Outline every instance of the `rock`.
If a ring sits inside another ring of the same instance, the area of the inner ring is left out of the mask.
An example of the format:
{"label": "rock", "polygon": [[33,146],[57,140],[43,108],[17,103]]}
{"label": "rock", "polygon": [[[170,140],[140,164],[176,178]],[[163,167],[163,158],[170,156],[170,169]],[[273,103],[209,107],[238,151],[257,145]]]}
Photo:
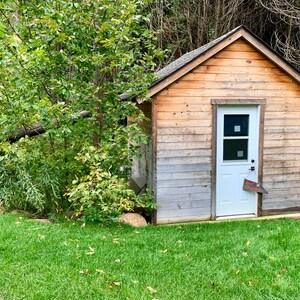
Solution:
{"label": "rock", "polygon": [[147,223],[144,217],[137,213],[123,213],[119,218],[119,222],[122,222],[126,224],[130,225],[134,227],[143,227],[147,226]]}
{"label": "rock", "polygon": [[74,220],[75,220],[81,217],[82,215],[82,213],[78,213],[77,211],[64,211],[63,210],[62,215],[69,219]]}
{"label": "rock", "polygon": [[18,209],[16,209],[9,212],[12,214],[19,214],[29,216],[27,217],[32,217],[33,215],[33,214],[27,211]]}
{"label": "rock", "polygon": [[52,224],[52,222],[48,219],[30,219],[27,221],[38,222],[48,224]]}

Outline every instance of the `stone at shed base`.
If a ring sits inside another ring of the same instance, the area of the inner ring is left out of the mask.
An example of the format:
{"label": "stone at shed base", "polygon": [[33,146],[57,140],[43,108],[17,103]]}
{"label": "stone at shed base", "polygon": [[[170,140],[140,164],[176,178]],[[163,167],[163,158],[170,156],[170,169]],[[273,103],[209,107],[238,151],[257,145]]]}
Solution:
{"label": "stone at shed base", "polygon": [[135,213],[123,213],[119,218],[119,222],[122,222],[126,224],[130,225],[134,227],[143,227],[147,226],[147,223],[144,217],[139,214]]}
{"label": "stone at shed base", "polygon": [[52,224],[52,222],[48,219],[30,219],[27,221],[36,222],[48,224]]}

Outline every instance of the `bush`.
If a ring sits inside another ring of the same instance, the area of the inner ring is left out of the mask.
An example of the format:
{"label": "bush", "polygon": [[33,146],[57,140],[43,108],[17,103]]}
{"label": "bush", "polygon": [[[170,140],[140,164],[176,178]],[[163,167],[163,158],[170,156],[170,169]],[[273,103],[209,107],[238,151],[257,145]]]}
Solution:
{"label": "bush", "polygon": [[83,176],[79,179],[73,180],[72,184],[69,188],[67,194],[69,200],[77,211],[82,214],[85,220],[90,221],[104,221],[111,220],[118,217],[122,213],[126,211],[133,211],[137,208],[142,209],[145,214],[149,214],[155,207],[152,194],[148,191],[145,193],[140,195],[136,195],[133,190],[129,189],[127,180],[121,172],[117,175],[113,175],[109,170],[103,168],[104,165],[116,169],[109,163],[109,159],[105,152],[110,150],[108,148],[102,149],[93,147],[85,149],[84,154],[77,156],[77,159],[84,163],[89,169],[88,174]]}

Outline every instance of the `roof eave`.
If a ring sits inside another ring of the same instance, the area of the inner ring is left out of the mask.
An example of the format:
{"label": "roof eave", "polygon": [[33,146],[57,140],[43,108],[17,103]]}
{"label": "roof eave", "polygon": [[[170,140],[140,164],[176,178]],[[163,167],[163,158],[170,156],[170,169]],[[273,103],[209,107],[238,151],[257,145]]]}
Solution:
{"label": "roof eave", "polygon": [[[211,47],[202,52],[201,54],[190,61],[185,65],[164,77],[158,79],[150,86],[149,91],[146,96],[148,98],[152,97],[163,89],[177,80],[213,56],[240,38],[243,38],[257,50],[265,56],[278,67],[283,71],[289,75],[299,83],[300,83],[300,75],[299,71],[295,68],[282,57],[273,50],[258,37],[245,27],[246,26],[241,25],[235,29]],[[142,103],[144,101],[137,99],[138,103]]]}

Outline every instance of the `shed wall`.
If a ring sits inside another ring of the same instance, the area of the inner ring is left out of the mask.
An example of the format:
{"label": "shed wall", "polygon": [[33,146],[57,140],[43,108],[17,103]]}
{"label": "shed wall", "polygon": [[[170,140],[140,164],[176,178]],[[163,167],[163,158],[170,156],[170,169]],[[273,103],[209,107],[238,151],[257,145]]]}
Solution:
{"label": "shed wall", "polygon": [[299,85],[255,49],[242,39],[235,42],[163,90],[154,97],[155,131],[157,153],[155,175],[156,195],[158,204],[157,223],[164,223],[208,219],[211,215],[212,112],[211,99],[266,99],[265,121],[263,157],[263,183],[269,194],[263,197],[263,210],[278,209],[300,206],[300,89]]}
{"label": "shed wall", "polygon": [[[131,178],[133,182],[131,182],[131,186],[137,193],[143,189],[147,186],[152,186],[152,152],[151,129],[151,103],[144,103],[137,106],[144,112],[145,117],[144,121],[140,123],[140,124],[143,129],[145,133],[149,138],[148,144],[142,144],[139,150],[138,156],[133,159]],[[130,123],[130,118],[129,121]]]}

